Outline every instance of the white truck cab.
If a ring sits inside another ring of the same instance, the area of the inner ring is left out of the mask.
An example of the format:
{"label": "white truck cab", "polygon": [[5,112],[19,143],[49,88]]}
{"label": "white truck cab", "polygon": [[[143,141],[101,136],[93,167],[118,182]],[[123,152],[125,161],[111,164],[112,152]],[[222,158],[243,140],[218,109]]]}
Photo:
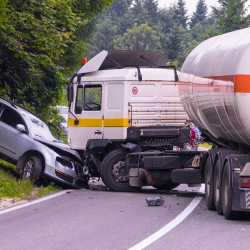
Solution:
{"label": "white truck cab", "polygon": [[[69,96],[70,106],[68,124],[68,141],[71,147],[82,152],[85,163],[91,175],[100,175],[107,186],[114,191],[127,191],[131,189],[129,182],[129,174],[126,167],[125,158],[128,153],[156,149],[171,149],[175,146],[182,147],[184,143],[189,143],[189,122],[188,117],[181,104],[177,82],[178,78],[177,72],[174,66],[166,66],[168,55],[159,53],[135,51],[102,51],[82,67],[71,79],[72,84],[69,88]],[[112,166],[108,167],[106,163],[115,158]]]}

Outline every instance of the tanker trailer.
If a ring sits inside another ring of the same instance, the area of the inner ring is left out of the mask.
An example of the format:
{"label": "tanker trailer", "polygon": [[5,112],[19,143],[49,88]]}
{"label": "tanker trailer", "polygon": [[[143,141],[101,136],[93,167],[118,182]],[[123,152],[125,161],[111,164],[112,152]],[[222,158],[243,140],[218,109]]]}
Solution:
{"label": "tanker trailer", "polygon": [[241,211],[250,212],[250,118],[249,114],[250,100],[250,28],[240,30],[236,31],[211,38],[203,42],[194,49],[186,59],[181,70],[179,81],[180,98],[184,108],[193,121],[197,124],[202,131],[203,136],[218,145],[218,148],[209,150],[206,161],[205,174],[205,196],[207,207],[211,210],[216,209],[219,214],[223,214],[228,219],[236,217]]}

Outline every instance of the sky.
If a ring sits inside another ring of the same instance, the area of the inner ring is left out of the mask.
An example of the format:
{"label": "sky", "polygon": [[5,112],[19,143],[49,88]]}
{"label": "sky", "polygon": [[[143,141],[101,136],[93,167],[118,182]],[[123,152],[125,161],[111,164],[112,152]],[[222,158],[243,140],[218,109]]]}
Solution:
{"label": "sky", "polygon": [[[196,9],[196,7],[198,0],[185,0],[187,11],[188,9],[188,15],[191,16],[191,15]],[[175,2],[177,2],[177,0],[158,0],[158,3],[159,7],[164,7],[164,4],[167,8],[168,7]],[[212,11],[210,10],[212,9],[208,6],[218,6],[218,1],[216,0],[205,0],[206,4],[209,8],[208,12]],[[250,4],[250,0],[249,0],[247,4]],[[247,7],[247,5],[244,6]]]}

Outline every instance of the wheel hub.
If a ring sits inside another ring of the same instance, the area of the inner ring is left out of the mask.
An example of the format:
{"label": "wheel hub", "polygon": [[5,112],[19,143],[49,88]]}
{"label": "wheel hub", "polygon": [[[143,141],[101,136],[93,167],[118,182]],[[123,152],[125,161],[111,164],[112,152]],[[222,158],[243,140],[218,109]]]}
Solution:
{"label": "wheel hub", "polygon": [[126,162],[125,160],[121,160],[121,161],[116,162],[113,167],[112,173],[115,179],[119,182],[123,183],[128,182],[128,175],[127,171]]}
{"label": "wheel hub", "polygon": [[26,163],[23,170],[23,177],[26,179],[30,178],[33,171],[33,162],[34,161],[30,160],[27,162]]}

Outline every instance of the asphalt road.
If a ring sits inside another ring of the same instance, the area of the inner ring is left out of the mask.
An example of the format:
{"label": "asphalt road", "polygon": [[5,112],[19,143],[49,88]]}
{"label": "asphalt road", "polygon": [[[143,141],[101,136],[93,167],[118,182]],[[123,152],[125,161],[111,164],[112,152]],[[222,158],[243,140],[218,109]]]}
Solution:
{"label": "asphalt road", "polygon": [[[109,191],[91,190],[75,190],[42,202],[0,215],[0,249],[91,249],[102,250],[119,249],[123,250],[131,248],[169,223],[185,209],[195,197],[203,197],[203,194],[197,194],[198,187],[188,189],[185,184],[170,192],[146,189],[136,193],[117,193]],[[208,211],[203,198],[190,215],[170,231],[144,249],[226,249],[249,249],[250,237],[250,219],[231,221],[225,220],[223,216],[219,216],[216,211]],[[165,205],[157,207],[149,207],[146,202],[146,198],[160,195],[165,199]]]}

